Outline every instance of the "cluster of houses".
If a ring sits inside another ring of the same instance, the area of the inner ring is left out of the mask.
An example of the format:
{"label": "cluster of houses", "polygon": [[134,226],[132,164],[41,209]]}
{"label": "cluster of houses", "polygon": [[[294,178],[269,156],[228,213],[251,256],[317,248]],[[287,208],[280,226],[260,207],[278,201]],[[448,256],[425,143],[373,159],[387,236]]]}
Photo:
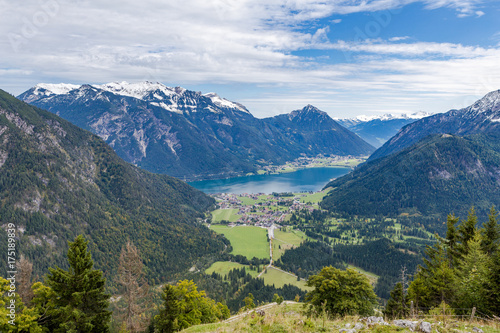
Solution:
{"label": "cluster of houses", "polygon": [[246,197],[257,201],[265,193],[249,194],[242,194],[220,193],[215,195],[220,209],[238,209],[237,215],[242,215],[237,222],[229,225],[253,225],[261,227],[270,228],[273,224],[276,225],[282,224],[286,215],[294,211],[306,209],[311,211],[315,208],[312,205],[301,202],[299,198],[306,195],[298,195],[294,197],[270,197],[270,200],[256,203],[252,205],[243,204],[240,198]]}

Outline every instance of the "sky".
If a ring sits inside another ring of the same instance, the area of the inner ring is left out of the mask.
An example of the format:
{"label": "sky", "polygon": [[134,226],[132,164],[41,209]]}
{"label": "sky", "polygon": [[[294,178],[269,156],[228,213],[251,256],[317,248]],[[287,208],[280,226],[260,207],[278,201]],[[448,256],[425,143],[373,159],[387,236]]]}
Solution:
{"label": "sky", "polygon": [[0,0],[0,88],[17,96],[38,83],[100,84],[117,81],[137,82],[146,80],[203,92],[215,92],[221,96],[244,105],[257,117],[266,117],[289,112],[311,104],[335,117],[348,118],[363,115],[396,114],[423,111],[435,113],[468,106],[487,93],[500,88],[500,1],[474,0],[184,0],[23,0],[21,5],[18,1]]}

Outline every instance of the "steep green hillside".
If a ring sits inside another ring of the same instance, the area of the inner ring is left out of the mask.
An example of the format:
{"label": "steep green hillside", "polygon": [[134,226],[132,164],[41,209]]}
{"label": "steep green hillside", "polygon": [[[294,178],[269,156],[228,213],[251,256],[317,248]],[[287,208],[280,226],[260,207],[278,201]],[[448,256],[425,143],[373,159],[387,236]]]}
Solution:
{"label": "steep green hillside", "polygon": [[323,208],[354,215],[392,215],[407,214],[446,216],[449,212],[464,216],[471,205],[475,205],[479,214],[485,216],[491,205],[500,205],[500,134],[462,136],[436,135],[428,137],[408,148],[389,156],[365,163],[349,174],[331,182],[325,186],[333,188],[320,204]]}
{"label": "steep green hillside", "polygon": [[[132,240],[140,250],[148,270],[148,277],[164,282],[175,273],[188,268],[199,258],[222,250],[224,246],[219,236],[199,224],[196,219],[203,217],[202,212],[214,204],[214,200],[184,183],[168,176],[151,174],[121,160],[107,144],[98,137],[75,126],[55,115],[24,103],[0,90],[0,227],[0,251],[6,252],[6,234],[4,230],[7,223],[15,223],[17,228],[17,250],[33,260],[35,273],[41,276],[47,272],[47,266],[65,265],[64,255],[67,249],[67,240],[73,240],[76,234],[85,234],[90,241],[90,248],[97,266],[109,276],[115,272],[121,247],[127,239]],[[0,275],[5,274],[5,266],[1,267]]]}

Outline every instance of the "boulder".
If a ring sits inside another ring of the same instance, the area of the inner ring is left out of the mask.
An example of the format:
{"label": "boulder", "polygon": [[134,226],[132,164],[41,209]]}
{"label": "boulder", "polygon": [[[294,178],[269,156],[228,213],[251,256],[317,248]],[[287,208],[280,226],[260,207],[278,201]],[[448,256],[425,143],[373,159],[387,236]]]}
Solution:
{"label": "boulder", "polygon": [[430,323],[428,322],[420,322],[419,326],[418,327],[420,332],[426,333],[430,333],[432,332],[432,328]]}
{"label": "boulder", "polygon": [[475,327],[473,327],[472,331],[476,333],[484,333],[482,329]]}
{"label": "boulder", "polygon": [[369,326],[377,324],[386,324],[383,318],[384,317],[379,317],[371,316],[366,318],[365,318],[367,326]]}
{"label": "boulder", "polygon": [[355,324],[354,329],[358,331],[358,330],[362,330],[364,327],[364,325],[363,324],[358,322],[358,323]]}
{"label": "boulder", "polygon": [[409,320],[394,320],[393,323],[393,325],[404,328],[407,328],[411,330],[411,331],[415,331],[416,325],[417,327],[416,323]]}

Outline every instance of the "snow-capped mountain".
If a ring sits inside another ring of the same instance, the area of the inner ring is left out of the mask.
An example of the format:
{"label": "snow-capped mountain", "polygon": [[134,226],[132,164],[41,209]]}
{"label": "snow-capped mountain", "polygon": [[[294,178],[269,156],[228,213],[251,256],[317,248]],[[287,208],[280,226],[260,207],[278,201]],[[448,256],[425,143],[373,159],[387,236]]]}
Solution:
{"label": "snow-capped mountain", "polygon": [[354,118],[346,119],[338,119],[337,121],[343,126],[354,132],[375,147],[380,147],[389,139],[393,136],[404,126],[417,120],[430,116],[432,114],[421,111],[416,113],[406,114],[389,114],[370,116],[361,115]]}
{"label": "snow-capped mountain", "polygon": [[496,132],[500,132],[500,89],[489,93],[469,107],[458,110],[451,110],[445,113],[438,114],[418,120],[404,127],[372,155],[369,159],[375,159],[392,154],[405,148],[415,143],[426,136],[433,134],[454,134],[462,136],[472,134],[479,134]]}
{"label": "snow-capped mountain", "polygon": [[[106,99],[101,92],[108,92],[115,95],[135,98],[150,103],[155,106],[163,108],[168,111],[180,113],[201,111],[200,109],[213,112],[220,112],[219,108],[231,109],[237,111],[248,113],[250,112],[242,105],[220,97],[214,93],[201,94],[200,92],[193,92],[180,87],[171,88],[159,83],[155,83],[146,81],[137,83],[119,82],[115,82],[99,85],[81,85],[81,86],[70,84],[49,84],[41,83],[21,95],[27,103],[35,102],[41,99],[46,99],[50,100],[59,96],[71,93],[78,98],[87,98],[85,91],[91,89],[97,93],[96,98],[101,98]],[[210,106],[215,104],[216,108]]]}
{"label": "snow-capped mountain", "polygon": [[153,172],[167,174],[187,179],[213,178],[233,176],[256,171],[260,166],[285,163],[304,155],[313,156],[320,154],[351,155],[368,155],[375,149],[353,133],[339,125],[325,113],[311,106],[287,115],[258,120],[242,105],[223,98],[214,93],[203,94],[178,87],[171,88],[159,83],[146,82],[136,83],[117,82],[99,85],[39,84],[17,97],[31,104],[48,110],[100,136],[125,160]]}

